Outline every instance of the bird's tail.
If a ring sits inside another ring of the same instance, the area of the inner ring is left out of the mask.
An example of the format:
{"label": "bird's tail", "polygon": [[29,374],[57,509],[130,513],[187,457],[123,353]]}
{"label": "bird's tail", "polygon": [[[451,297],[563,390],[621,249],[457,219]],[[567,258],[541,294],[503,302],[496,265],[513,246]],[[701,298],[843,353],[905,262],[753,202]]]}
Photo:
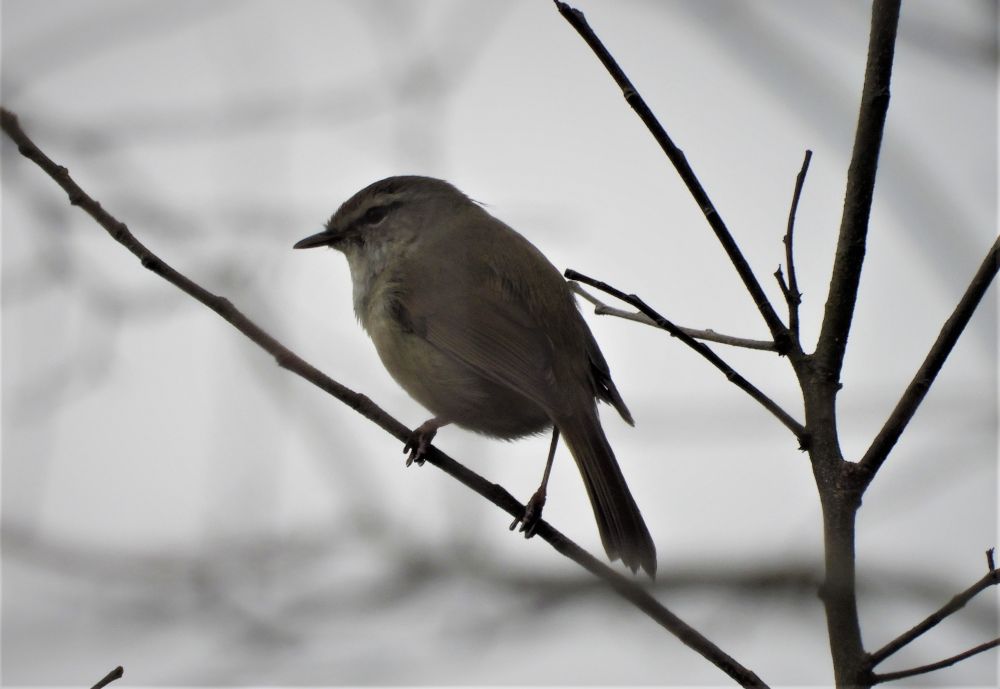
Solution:
{"label": "bird's tail", "polygon": [[635,573],[640,567],[651,577],[655,578],[656,564],[655,546],[640,512],[631,494],[598,419],[596,407],[588,412],[557,420],[557,425],[579,468],[593,509],[604,548],[612,561],[619,559]]}

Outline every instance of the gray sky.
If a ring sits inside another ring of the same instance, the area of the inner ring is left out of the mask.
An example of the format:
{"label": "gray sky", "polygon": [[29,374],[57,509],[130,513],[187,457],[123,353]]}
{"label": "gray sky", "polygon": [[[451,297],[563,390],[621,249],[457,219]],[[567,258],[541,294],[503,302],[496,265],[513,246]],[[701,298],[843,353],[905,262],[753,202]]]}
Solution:
{"label": "gray sky", "polygon": [[[121,663],[134,685],[329,684],[718,684],[724,677],[536,540],[527,543],[506,531],[508,518],[432,468],[404,470],[399,444],[340,404],[286,373],[218,317],[145,270],[4,141],[2,263],[3,683],[86,685]],[[292,252],[291,243],[317,230],[342,201],[374,179],[405,172],[445,177],[528,237],[552,260],[634,292],[679,324],[761,339],[767,331],[683,184],[587,47],[548,2],[434,2],[2,1],[2,100],[42,147],[167,262],[232,302],[297,353],[414,427],[429,416],[390,379],[352,314],[347,264],[335,252]],[[693,165],[776,306],[782,302],[771,274],[784,258],[781,242],[794,180],[806,147],[815,152],[799,210],[796,243],[805,342],[815,340],[829,276],[864,66],[869,6],[861,2],[592,2],[577,3]],[[605,427],[659,548],[662,600],[773,685],[829,683],[828,645],[819,604],[810,590],[741,588],[758,572],[816,572],[822,555],[818,503],[807,459],[780,425],[681,344],[652,328],[587,314],[638,425],[633,430],[606,412]],[[841,442],[849,457],[862,454],[921,360],[997,232],[997,121],[996,2],[909,0],[904,5],[866,265],[840,395]],[[868,496],[860,517],[858,551],[865,641],[876,648],[983,574],[983,552],[997,535],[996,297],[990,294]],[[436,439],[443,449],[525,501],[540,479],[547,438],[501,443],[448,427]],[[564,449],[556,461],[545,517],[596,554],[601,548],[579,476]],[[900,666],[935,660],[996,636],[995,595],[899,657]],[[713,348],[801,419],[792,369],[772,355]],[[926,679],[935,685],[995,685],[996,653]]]}

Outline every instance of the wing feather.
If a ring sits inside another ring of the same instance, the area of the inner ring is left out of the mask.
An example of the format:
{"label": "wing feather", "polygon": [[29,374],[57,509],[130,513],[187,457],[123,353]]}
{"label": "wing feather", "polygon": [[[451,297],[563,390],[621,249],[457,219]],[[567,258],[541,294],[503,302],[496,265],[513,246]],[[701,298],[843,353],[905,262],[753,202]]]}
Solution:
{"label": "wing feather", "polygon": [[[433,235],[422,255],[432,257],[421,265],[417,275],[411,262],[400,276],[400,292],[405,295],[405,316],[415,332],[442,351],[469,366],[486,378],[513,389],[553,414],[560,409],[559,380],[564,376],[588,373],[565,370],[575,362],[588,361],[588,357],[575,355],[574,348],[586,351],[588,334],[559,272],[528,241],[485,213],[490,222],[475,224],[477,231],[460,249],[453,244],[433,246]],[[450,294],[446,304],[431,297],[442,293]],[[569,352],[570,356],[558,357],[556,352]]]}

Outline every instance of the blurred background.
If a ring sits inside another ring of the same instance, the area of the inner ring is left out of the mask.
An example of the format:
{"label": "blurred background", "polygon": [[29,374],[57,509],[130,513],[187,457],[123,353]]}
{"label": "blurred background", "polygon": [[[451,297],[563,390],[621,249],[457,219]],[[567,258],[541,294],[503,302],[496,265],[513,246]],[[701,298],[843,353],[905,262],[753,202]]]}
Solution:
{"label": "blurred background", "polygon": [[[146,271],[4,139],[2,159],[2,683],[87,686],[121,663],[127,685],[720,685],[724,675],[541,542],[510,534],[508,517],[432,467],[405,469],[400,444],[343,405],[286,372],[213,313]],[[677,324],[764,339],[761,319],[682,183],[589,49],[548,1],[405,1],[4,0],[2,4],[2,100],[45,151],[164,260],[235,305],[304,358],[414,427],[429,416],[391,381],[352,313],[347,263],[334,251],[292,252],[291,243],[316,231],[344,199],[375,179],[408,172],[446,178],[531,239],[560,269],[571,267],[639,295]],[[774,686],[832,682],[824,618],[815,591],[822,555],[818,502],[807,458],[781,425],[688,349],[652,327],[592,314],[583,306],[638,425],[632,430],[605,409],[606,429],[658,546],[660,575],[652,590],[665,604]],[[798,213],[796,244],[805,343],[815,342],[832,262],[865,60],[870,2],[672,0],[612,2],[576,2],[686,154],[779,311],[785,313],[775,280],[792,188],[806,148],[815,152]],[[840,394],[841,442],[847,456],[860,457],[913,374],[997,233],[997,2],[910,0],[904,4],[865,271]],[[997,300],[994,286],[866,498],[859,520],[858,561],[864,642],[876,649],[983,575],[986,549],[997,543]],[[526,501],[542,473],[547,437],[505,444],[449,427],[436,437],[439,447]],[[992,590],[880,668],[887,671],[937,660],[998,636],[997,594]],[[596,554],[602,552],[579,474],[562,448],[550,484],[547,519]],[[712,347],[800,419],[801,404],[788,362],[766,353]],[[909,681],[914,686],[996,686],[996,651]]]}

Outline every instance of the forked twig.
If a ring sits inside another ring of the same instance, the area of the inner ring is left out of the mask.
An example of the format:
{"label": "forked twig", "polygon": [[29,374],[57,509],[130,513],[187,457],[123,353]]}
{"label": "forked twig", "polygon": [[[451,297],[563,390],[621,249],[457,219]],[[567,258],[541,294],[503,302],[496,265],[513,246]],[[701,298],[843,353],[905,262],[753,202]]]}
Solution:
{"label": "forked twig", "polygon": [[554,0],[559,12],[587,43],[621,89],[626,100],[646,126],[677,171],[720,242],[762,316],[776,344],[776,350],[781,354],[787,353],[790,342],[788,331],[769,301],[760,284],[724,222],[694,172],[681,149],[677,147],[617,62],[590,26],[582,12],[559,0]]}
{"label": "forked twig", "polygon": [[983,577],[964,591],[955,596],[946,604],[913,627],[869,655],[868,662],[869,668],[873,668],[884,660],[927,632],[946,618],[961,609],[974,597],[988,588],[1000,584],[1000,571],[993,567],[992,548],[987,553],[987,558],[989,570]]}
{"label": "forked twig", "polygon": [[611,295],[636,308],[648,317],[659,327],[665,330],[701,355],[725,375],[727,379],[752,397],[773,415],[797,437],[800,449],[808,449],[809,437],[805,427],[784,410],[780,406],[738,373],[708,347],[690,336],[650,307],[640,298],[633,294],[627,294],[608,284],[582,274],[569,268],[564,274],[566,278],[582,282]]}
{"label": "forked twig", "polygon": [[[741,348],[765,351],[776,351],[776,347],[773,341],[744,338],[722,334],[710,329],[697,329],[680,326],[678,328],[694,339],[713,342]],[[655,322],[643,313],[614,308],[608,305],[581,287],[579,283],[572,281],[567,282],[571,290],[595,306],[594,313],[600,315],[608,315],[644,324],[656,328],[660,328]]]}

